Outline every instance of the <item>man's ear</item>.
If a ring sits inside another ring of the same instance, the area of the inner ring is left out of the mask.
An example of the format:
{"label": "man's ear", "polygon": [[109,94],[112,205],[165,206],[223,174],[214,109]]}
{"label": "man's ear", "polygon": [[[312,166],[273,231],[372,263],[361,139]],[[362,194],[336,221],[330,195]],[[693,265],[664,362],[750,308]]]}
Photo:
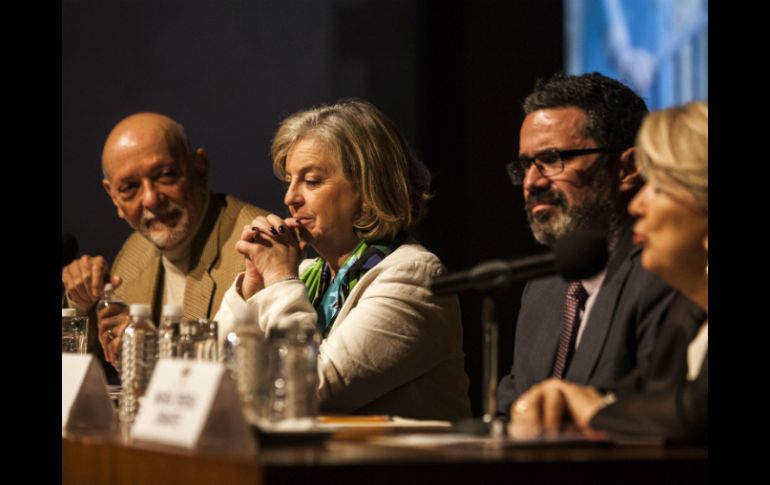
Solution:
{"label": "man's ear", "polygon": [[103,189],[104,188],[111,200],[117,209],[118,217],[125,220],[125,214],[120,206],[117,201],[115,196],[113,195],[110,182],[106,178],[102,180]]}
{"label": "man's ear", "polygon": [[195,174],[196,179],[206,188],[208,184],[208,166],[209,162],[206,150],[203,148],[197,148],[193,157],[191,167]]}
{"label": "man's ear", "polygon": [[619,175],[620,184],[619,188],[622,193],[633,191],[639,185],[640,175],[635,162],[635,147],[630,147],[621,153],[619,163],[620,168]]}

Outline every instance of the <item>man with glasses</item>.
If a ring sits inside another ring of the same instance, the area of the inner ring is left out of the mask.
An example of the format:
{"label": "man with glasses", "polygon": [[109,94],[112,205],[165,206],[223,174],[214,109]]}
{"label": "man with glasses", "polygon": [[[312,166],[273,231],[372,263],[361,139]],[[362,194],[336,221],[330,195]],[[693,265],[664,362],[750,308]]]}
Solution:
{"label": "man with glasses", "polygon": [[597,73],[576,76],[556,75],[544,82],[539,82],[524,103],[525,119],[521,127],[519,156],[507,168],[513,184],[523,188],[526,214],[534,236],[539,243],[550,246],[575,230],[598,231],[606,238],[610,257],[605,270],[590,279],[569,283],[557,276],[533,281],[525,287],[517,323],[512,371],[502,379],[498,389],[497,408],[499,417],[509,418],[513,401],[531,386],[551,376],[602,389],[613,386],[637,366],[642,367],[652,348],[655,327],[673,298],[674,291],[655,276],[642,269],[639,261],[640,251],[632,242],[632,220],[627,211],[628,203],[642,184],[634,162],[634,145],[636,133],[647,110],[643,100],[623,84]]}

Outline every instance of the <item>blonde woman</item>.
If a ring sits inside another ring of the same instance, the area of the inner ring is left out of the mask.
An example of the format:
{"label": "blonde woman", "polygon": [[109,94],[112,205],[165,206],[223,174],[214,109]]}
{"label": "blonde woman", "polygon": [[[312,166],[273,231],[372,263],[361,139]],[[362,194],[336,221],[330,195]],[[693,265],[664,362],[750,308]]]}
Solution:
{"label": "blonde woman", "polygon": [[[320,382],[318,389],[322,411],[348,413],[380,413],[419,418],[455,420],[469,416],[468,379],[465,373],[459,305],[456,297],[437,297],[427,289],[431,278],[446,271],[439,259],[413,239],[406,230],[421,218],[428,196],[430,175],[388,117],[364,100],[349,100],[293,114],[282,123],[271,146],[275,173],[287,185],[284,202],[291,216],[287,218],[273,214],[257,218],[245,228],[235,249],[247,257],[247,268],[227,293],[217,318],[222,325],[221,336],[233,325],[234,315],[247,309],[255,316],[260,331],[266,333],[290,319],[317,324],[323,336],[318,359]],[[319,257],[303,261],[305,245],[310,245]]]}

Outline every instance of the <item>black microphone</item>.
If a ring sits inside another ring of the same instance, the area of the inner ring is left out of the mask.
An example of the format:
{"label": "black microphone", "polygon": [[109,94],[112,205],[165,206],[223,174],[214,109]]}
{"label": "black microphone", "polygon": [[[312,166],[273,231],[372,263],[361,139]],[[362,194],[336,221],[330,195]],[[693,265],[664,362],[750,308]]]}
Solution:
{"label": "black microphone", "polygon": [[70,263],[74,259],[77,254],[78,250],[78,243],[75,237],[71,234],[64,232],[62,234],[62,267]]}
{"label": "black microphone", "polygon": [[608,255],[605,238],[598,233],[579,231],[564,237],[554,245],[552,252],[509,261],[495,260],[482,263],[468,270],[450,273],[433,278],[430,285],[431,292],[438,295],[472,291],[484,292],[509,285],[516,281],[521,281],[558,274],[568,281],[588,278],[598,273],[606,266]]}

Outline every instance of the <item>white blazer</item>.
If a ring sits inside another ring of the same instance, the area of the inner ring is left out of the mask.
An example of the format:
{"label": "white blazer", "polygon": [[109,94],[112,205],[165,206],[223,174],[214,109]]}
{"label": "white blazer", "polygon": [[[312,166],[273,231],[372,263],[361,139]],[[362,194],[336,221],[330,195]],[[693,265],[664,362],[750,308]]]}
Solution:
{"label": "white blazer", "polygon": [[[459,302],[456,296],[434,296],[427,287],[431,278],[447,271],[438,257],[417,243],[409,242],[400,246],[364,275],[349,294],[328,335],[321,343],[318,360],[320,409],[327,412],[369,414],[388,414],[413,418],[455,420],[470,416],[468,393],[469,380],[464,370],[464,354],[462,350],[462,330]],[[289,320],[303,320],[316,323],[316,312],[309,300],[306,288],[300,280],[290,280],[276,283],[260,291],[246,301],[237,292],[243,277],[241,273],[226,294],[215,318],[219,323],[220,344],[235,325],[236,316],[249,312],[263,334]],[[313,260],[305,260],[300,266],[301,273]]]}

